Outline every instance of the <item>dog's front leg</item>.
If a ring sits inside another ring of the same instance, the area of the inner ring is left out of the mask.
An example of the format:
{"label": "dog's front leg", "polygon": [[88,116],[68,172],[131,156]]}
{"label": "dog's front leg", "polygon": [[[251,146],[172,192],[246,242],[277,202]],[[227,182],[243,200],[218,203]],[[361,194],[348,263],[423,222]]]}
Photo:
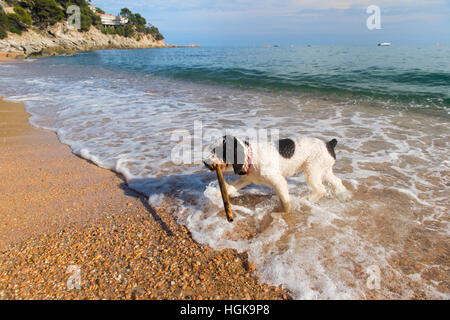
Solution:
{"label": "dog's front leg", "polygon": [[345,187],[340,179],[334,175],[332,170],[331,168],[324,174],[324,179],[333,187],[334,191],[338,197],[342,200],[347,200],[351,198],[351,194]]}
{"label": "dog's front leg", "polygon": [[289,195],[288,185],[286,180],[283,176],[279,175],[281,176],[272,176],[268,184],[275,190],[280,199],[283,206],[283,209],[285,213],[289,212],[291,208],[290,196]]}
{"label": "dog's front leg", "polygon": [[[239,190],[243,188],[251,183],[251,180],[247,177],[249,176],[241,176],[240,178],[235,181],[228,184],[229,183],[226,184],[227,186],[228,195],[231,197],[232,196]],[[221,195],[220,191],[219,191],[216,196],[221,199]]]}

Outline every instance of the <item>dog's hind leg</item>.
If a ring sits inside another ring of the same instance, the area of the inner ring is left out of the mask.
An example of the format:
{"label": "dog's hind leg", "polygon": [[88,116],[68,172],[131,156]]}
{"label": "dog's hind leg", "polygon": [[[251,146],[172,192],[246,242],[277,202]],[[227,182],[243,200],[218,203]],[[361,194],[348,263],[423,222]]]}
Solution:
{"label": "dog's hind leg", "polygon": [[305,172],[305,176],[306,182],[309,187],[312,191],[308,199],[311,202],[316,202],[326,194],[326,190],[322,182],[322,178],[323,172],[322,168],[317,166],[310,166],[306,168]]}

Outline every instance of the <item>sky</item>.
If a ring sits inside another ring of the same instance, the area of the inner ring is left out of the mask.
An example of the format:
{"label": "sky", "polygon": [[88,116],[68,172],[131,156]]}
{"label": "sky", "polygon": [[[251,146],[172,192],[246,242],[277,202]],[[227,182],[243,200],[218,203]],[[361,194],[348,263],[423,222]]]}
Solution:
{"label": "sky", "polygon": [[[198,44],[205,46],[234,46],[287,45],[302,45],[306,44],[319,45],[363,45],[381,42],[390,42],[398,44],[450,43],[450,0],[276,0],[104,0],[94,0],[91,2],[109,13],[118,14],[121,8],[127,7],[133,11],[141,13],[148,21],[157,26],[166,39],[166,43],[179,45]],[[380,29],[368,30],[367,21],[374,13],[365,11],[370,5],[376,5],[380,10]]]}

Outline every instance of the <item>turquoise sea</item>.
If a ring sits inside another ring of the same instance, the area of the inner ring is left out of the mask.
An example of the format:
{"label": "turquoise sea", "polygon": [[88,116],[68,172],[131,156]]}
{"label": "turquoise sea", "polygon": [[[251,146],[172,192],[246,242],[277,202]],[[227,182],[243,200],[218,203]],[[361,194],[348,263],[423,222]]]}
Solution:
{"label": "turquoise sea", "polygon": [[101,66],[113,70],[192,81],[245,88],[262,88],[268,90],[286,90],[291,92],[330,95],[342,98],[348,97],[372,99],[390,99],[400,105],[403,103],[415,108],[448,108],[450,104],[450,46],[440,45],[420,46],[368,47],[330,47],[326,46],[310,47],[226,48],[181,48],[174,50],[146,50],[94,52],[54,61],[64,64]]}

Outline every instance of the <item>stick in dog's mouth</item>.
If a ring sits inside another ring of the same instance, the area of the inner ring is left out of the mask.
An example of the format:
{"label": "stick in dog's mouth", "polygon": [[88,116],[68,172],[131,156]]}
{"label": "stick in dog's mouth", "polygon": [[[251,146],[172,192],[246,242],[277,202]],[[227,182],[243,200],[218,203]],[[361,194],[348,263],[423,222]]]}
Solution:
{"label": "stick in dog's mouth", "polygon": [[221,165],[217,164],[211,165],[209,165],[205,163],[205,164],[211,171],[215,171],[216,172],[224,206],[224,207],[228,222],[233,222],[234,218],[232,211],[227,189],[225,181],[223,175]]}

